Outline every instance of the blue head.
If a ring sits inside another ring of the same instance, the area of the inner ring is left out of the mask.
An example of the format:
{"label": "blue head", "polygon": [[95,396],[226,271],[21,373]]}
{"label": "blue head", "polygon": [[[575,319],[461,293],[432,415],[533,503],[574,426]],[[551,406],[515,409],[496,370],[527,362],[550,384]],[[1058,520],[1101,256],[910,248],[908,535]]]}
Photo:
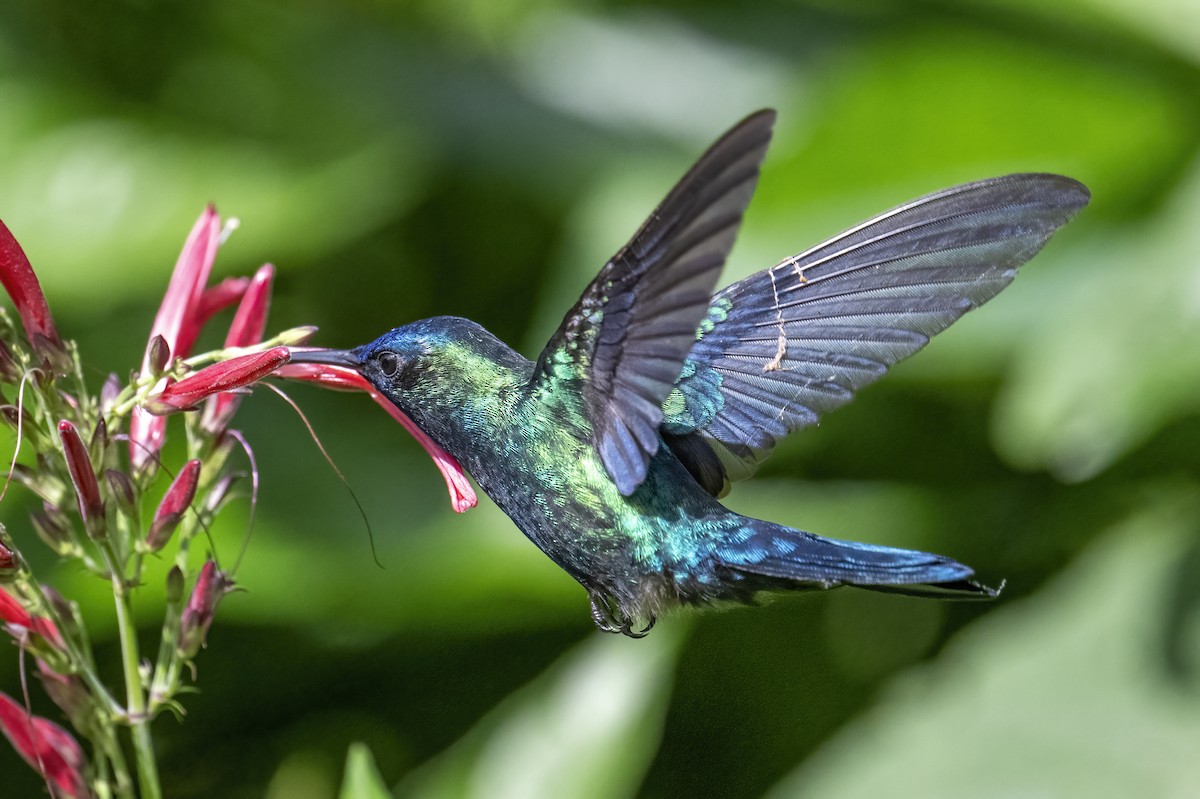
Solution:
{"label": "blue head", "polygon": [[440,316],[418,321],[393,329],[376,340],[352,350],[322,350],[294,353],[292,361],[296,363],[323,363],[353,368],[425,430],[434,435],[456,418],[464,408],[528,380],[531,364],[477,323],[460,317]]}

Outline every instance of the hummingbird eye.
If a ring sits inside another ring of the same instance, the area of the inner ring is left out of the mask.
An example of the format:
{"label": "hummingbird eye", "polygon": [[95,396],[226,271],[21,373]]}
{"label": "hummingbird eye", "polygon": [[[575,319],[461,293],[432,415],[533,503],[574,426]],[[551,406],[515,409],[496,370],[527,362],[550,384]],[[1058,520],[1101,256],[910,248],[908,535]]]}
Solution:
{"label": "hummingbird eye", "polygon": [[380,369],[385,376],[390,377],[394,376],[397,372],[399,368],[399,357],[394,353],[385,351],[379,355],[378,360]]}

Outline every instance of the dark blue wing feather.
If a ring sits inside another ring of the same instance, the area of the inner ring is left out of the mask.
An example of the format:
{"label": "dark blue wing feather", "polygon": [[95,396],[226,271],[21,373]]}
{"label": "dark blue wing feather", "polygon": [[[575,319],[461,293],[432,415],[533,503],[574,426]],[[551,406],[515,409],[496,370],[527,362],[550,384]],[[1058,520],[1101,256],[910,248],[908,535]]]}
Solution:
{"label": "dark blue wing feather", "polygon": [[749,476],[781,436],[816,422],[821,414],[847,403],[859,389],[879,378],[892,365],[920,349],[935,335],[968,311],[988,301],[1012,281],[1018,268],[1041,249],[1050,236],[1088,203],[1089,193],[1081,183],[1058,175],[1018,174],[962,185],[920,199],[882,215],[808,251],[727,287],[714,297],[675,388],[664,404],[663,431],[676,437],[699,435],[712,446],[733,481]]}
{"label": "dark blue wing feather", "polygon": [[650,459],[661,446],[662,403],[674,385],[708,305],[758,177],[759,166],[769,144],[775,113],[767,110],[750,116],[717,141],[667,196],[629,243],[602,269],[567,316],[542,353],[533,377],[536,386],[571,383],[582,393],[597,453],[622,493],[629,496],[644,479]]}

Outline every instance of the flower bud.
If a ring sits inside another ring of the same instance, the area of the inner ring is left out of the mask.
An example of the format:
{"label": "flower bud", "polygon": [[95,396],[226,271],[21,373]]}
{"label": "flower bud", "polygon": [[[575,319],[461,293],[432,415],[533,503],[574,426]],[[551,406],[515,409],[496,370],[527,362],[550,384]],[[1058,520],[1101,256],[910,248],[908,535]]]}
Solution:
{"label": "flower bud", "polygon": [[137,517],[136,497],[132,480],[125,472],[108,468],[105,472],[105,477],[109,490],[109,494],[115,499],[119,511],[127,518],[135,521]]}
{"label": "flower bud", "polygon": [[88,452],[95,469],[99,467],[104,463],[104,461],[109,440],[106,423],[102,417],[98,421],[88,445]]}
{"label": "flower bud", "polygon": [[165,338],[161,335],[155,335],[150,339],[145,357],[145,362],[148,372],[152,375],[160,375],[165,371],[170,362],[171,357],[170,348]]}
{"label": "flower bud", "polygon": [[299,327],[290,328],[273,337],[271,341],[275,341],[284,346],[298,346],[303,344],[309,340],[319,329],[315,326],[297,326]]}
{"label": "flower bud", "polygon": [[46,693],[63,712],[77,730],[86,731],[93,726],[93,718],[95,707],[92,696],[80,678],[75,675],[62,674],[53,669],[47,662],[39,658],[36,662],[38,670],[38,676]]}
{"label": "flower bud", "polygon": [[211,624],[217,607],[223,596],[233,590],[234,585],[228,575],[216,568],[216,564],[211,560],[207,560],[203,566],[192,593],[182,613],[178,648],[181,655],[186,658],[193,658],[205,643],[207,632]]}
{"label": "flower bud", "polygon": [[9,547],[5,541],[0,540],[0,583],[7,582],[19,572],[19,562],[15,551]]}
{"label": "flower bud", "polygon": [[290,351],[285,347],[276,347],[269,350],[236,357],[214,364],[168,386],[158,395],[144,403],[144,408],[152,414],[163,415],[192,408],[208,396],[246,386],[270,374],[290,360]]}
{"label": "flower bud", "polygon": [[46,502],[55,505],[59,505],[66,495],[67,488],[64,483],[39,462],[39,469],[33,469],[23,464],[16,464],[11,471],[11,478]]}
{"label": "flower bud", "polygon": [[104,504],[100,492],[98,482],[86,449],[76,427],[70,421],[62,420],[59,424],[59,433],[62,443],[62,447],[70,475],[75,488],[80,513],[85,523],[89,536],[95,539],[102,539],[106,533]]}
{"label": "flower bud", "polygon": [[100,412],[105,415],[112,409],[122,389],[122,384],[119,377],[114,373],[110,373],[102,386],[100,394]]}
{"label": "flower bud", "polygon": [[166,601],[168,605],[178,605],[182,599],[185,583],[185,579],[182,571],[178,565],[174,565],[169,571],[166,578]]}
{"label": "flower bud", "polygon": [[14,430],[20,429],[22,435],[29,443],[34,451],[42,451],[51,447],[42,429],[26,407],[20,409],[10,404],[0,406],[0,421]]}
{"label": "flower bud", "polygon": [[230,490],[238,481],[244,477],[244,473],[236,472],[227,472],[219,477],[206,496],[203,508],[208,514],[215,515],[218,511],[227,497]]}
{"label": "flower bud", "polygon": [[74,552],[75,548],[65,524],[61,523],[61,516],[55,508],[55,514],[42,511],[31,511],[30,516],[30,521],[36,533],[50,549],[60,556],[67,556]]}
{"label": "flower bud", "polygon": [[187,462],[172,483],[156,511],[146,543],[148,550],[154,552],[160,551],[166,544],[194,499],[201,469],[201,461],[194,459]]}

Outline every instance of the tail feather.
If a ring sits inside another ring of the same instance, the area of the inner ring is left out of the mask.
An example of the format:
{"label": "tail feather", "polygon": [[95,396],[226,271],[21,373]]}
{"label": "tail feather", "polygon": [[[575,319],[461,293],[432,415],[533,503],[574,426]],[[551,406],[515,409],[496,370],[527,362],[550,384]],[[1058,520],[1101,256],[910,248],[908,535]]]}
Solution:
{"label": "tail feather", "polygon": [[751,580],[749,587],[767,589],[792,588],[827,588],[846,585],[902,594],[962,599],[991,599],[1000,592],[970,580],[974,573],[971,568],[952,559],[932,553],[827,538],[760,520],[746,519],[746,525],[730,532],[713,554],[722,565],[743,579]]}

